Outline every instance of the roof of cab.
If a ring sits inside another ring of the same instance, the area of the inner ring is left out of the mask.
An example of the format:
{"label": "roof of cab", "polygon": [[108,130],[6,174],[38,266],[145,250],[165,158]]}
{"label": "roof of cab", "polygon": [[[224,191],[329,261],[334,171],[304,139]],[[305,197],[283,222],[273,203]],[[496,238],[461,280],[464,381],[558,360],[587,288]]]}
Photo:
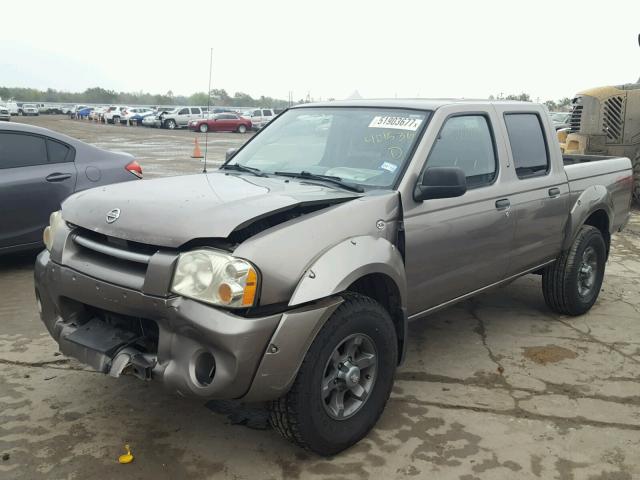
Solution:
{"label": "roof of cab", "polygon": [[443,99],[363,99],[332,101],[303,104],[294,106],[291,108],[324,107],[362,107],[401,108],[425,110],[434,110],[446,105],[457,104],[466,104],[480,106],[485,106],[495,104],[522,105],[530,107],[539,105],[531,102],[478,99],[457,99],[445,98]]}

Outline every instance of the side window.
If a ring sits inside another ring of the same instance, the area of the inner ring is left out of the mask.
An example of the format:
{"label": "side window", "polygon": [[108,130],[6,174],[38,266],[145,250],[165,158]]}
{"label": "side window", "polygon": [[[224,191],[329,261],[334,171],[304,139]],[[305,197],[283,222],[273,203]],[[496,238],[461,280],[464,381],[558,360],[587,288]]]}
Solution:
{"label": "side window", "polygon": [[469,188],[490,184],[494,179],[497,172],[494,144],[487,118],[482,115],[469,115],[449,118],[442,128],[427,160],[426,167],[459,167],[464,171],[467,179],[467,184]]}
{"label": "side window", "polygon": [[505,120],[514,163],[517,174],[519,178],[525,178],[534,175],[545,175],[549,170],[549,157],[541,122],[539,116],[534,113],[516,113],[512,114],[505,114]]}
{"label": "side window", "polygon": [[194,114],[200,115],[201,114],[201,110],[198,108],[191,108],[191,113]]}
{"label": "side window", "polygon": [[73,161],[70,147],[56,141],[49,139],[46,140],[48,153],[49,163],[59,163],[68,162]]}
{"label": "side window", "polygon": [[252,114],[252,116],[261,116],[261,111],[259,110],[255,110]]}
{"label": "side window", "polygon": [[2,132],[0,135],[0,169],[42,165],[47,163],[47,153],[44,138],[25,134],[11,133]]}
{"label": "side window", "polygon": [[263,116],[272,116],[272,112],[269,110],[263,110],[262,112]]}
{"label": "side window", "polygon": [[177,113],[180,115],[187,115],[189,114],[189,110],[188,108],[184,108],[182,109]]}

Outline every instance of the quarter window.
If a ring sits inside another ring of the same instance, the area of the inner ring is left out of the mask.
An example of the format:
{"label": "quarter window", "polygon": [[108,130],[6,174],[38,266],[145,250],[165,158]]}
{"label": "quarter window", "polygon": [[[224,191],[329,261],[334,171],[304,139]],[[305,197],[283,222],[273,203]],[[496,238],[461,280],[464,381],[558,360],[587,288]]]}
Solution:
{"label": "quarter window", "polygon": [[0,133],[0,169],[42,165],[47,163],[47,152],[44,138],[25,134],[11,133],[3,133]]}
{"label": "quarter window", "polygon": [[549,158],[546,143],[539,116],[533,113],[518,113],[516,114],[505,114],[505,120],[514,163],[517,174],[519,178],[524,178],[536,175],[543,175],[547,173],[549,169]]}
{"label": "quarter window", "polygon": [[71,150],[69,147],[59,142],[47,139],[47,144],[49,163],[60,163],[72,161],[71,154],[70,155]]}
{"label": "quarter window", "polygon": [[487,119],[482,115],[454,116],[445,122],[427,160],[427,167],[458,167],[462,169],[466,176],[468,188],[471,188],[488,184],[494,180],[497,170],[495,152],[492,136]]}

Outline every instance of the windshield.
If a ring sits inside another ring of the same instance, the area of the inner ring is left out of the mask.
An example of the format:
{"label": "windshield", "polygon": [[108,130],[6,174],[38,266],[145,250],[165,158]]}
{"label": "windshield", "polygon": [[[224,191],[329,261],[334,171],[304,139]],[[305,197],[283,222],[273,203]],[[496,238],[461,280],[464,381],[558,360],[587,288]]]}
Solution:
{"label": "windshield", "polygon": [[392,187],[407,161],[430,112],[394,109],[374,108],[311,107],[289,110],[272,121],[269,126],[234,156],[230,163],[259,169],[265,173],[284,172],[306,172],[337,177],[347,182],[374,187]]}

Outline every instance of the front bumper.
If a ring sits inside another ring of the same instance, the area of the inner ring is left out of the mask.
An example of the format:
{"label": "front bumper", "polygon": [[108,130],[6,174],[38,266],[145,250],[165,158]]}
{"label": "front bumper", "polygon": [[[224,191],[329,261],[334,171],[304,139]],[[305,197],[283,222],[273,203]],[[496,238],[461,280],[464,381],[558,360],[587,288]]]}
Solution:
{"label": "front bumper", "polygon": [[[99,280],[52,261],[48,251],[43,251],[37,258],[35,269],[35,286],[42,320],[64,354],[74,357],[100,371],[117,377],[122,373],[134,373],[140,377],[161,381],[166,387],[183,395],[211,399],[245,399],[259,401],[274,399],[286,393],[292,382],[311,342],[324,322],[340,303],[342,299],[328,299],[290,311],[254,318],[243,317],[182,297],[159,297]],[[111,319],[115,317],[135,321],[153,322],[157,327],[155,346],[145,350],[134,344],[132,332],[104,320],[103,313]],[[210,375],[210,382],[202,381],[204,368]]]}

